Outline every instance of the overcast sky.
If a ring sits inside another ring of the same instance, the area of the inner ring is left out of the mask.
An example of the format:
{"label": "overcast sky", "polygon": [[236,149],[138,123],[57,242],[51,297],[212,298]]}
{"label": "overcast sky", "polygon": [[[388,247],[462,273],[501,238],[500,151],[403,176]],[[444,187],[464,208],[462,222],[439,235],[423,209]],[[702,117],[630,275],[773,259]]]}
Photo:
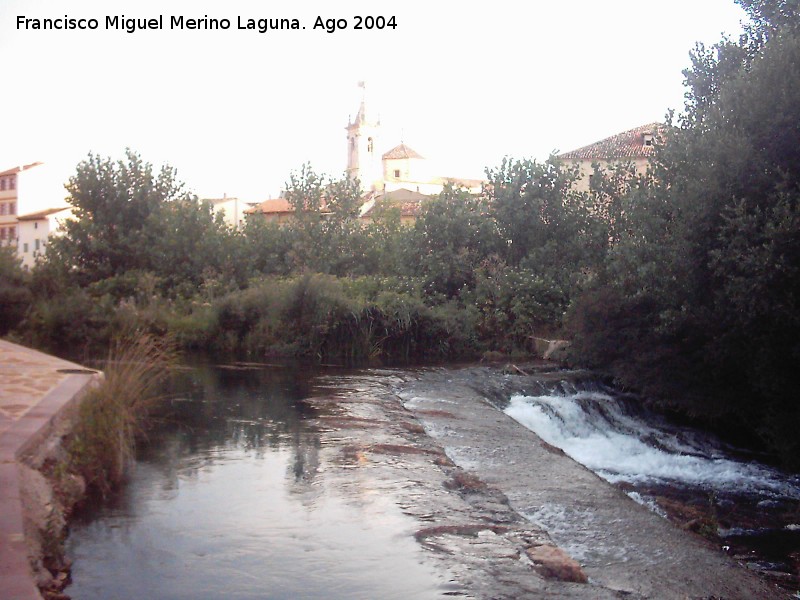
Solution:
{"label": "overcast sky", "polygon": [[[384,152],[402,140],[435,163],[437,175],[481,177],[485,167],[498,165],[504,156],[545,159],[552,150],[566,151],[645,123],[662,120],[669,108],[683,108],[683,75],[695,42],[715,43],[724,31],[737,36],[745,13],[731,0],[592,0],[471,2],[446,0],[245,2],[0,0],[0,56],[3,68],[0,170],[37,160],[50,163],[67,177],[89,152],[119,158],[129,146],[151,163],[172,165],[189,188],[202,197],[235,196],[253,201],[277,195],[291,172],[307,161],[318,171],[338,176],[345,170],[347,119],[356,113],[360,99],[359,81],[366,80],[372,104],[382,120],[383,136],[377,149]],[[98,30],[44,31],[17,29],[17,18],[97,18]],[[117,15],[141,18],[163,17],[163,30],[127,32],[106,29],[105,17]],[[237,18],[297,18],[304,30],[238,31]],[[171,16],[229,18],[229,30],[170,30]],[[395,17],[396,29],[355,31],[355,15]],[[349,28],[331,33],[313,29],[316,17],[345,19]]]}

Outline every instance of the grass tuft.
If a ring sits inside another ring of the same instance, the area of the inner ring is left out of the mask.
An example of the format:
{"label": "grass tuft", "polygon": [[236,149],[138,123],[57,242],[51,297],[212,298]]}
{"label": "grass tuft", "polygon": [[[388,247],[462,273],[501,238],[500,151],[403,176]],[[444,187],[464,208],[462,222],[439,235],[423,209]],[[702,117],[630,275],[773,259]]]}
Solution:
{"label": "grass tuft", "polygon": [[135,334],[121,339],[114,343],[109,354],[104,380],[87,394],[79,409],[78,421],[68,445],[71,469],[84,478],[88,486],[106,496],[122,479],[126,468],[133,457],[137,438],[143,434],[147,419],[162,396],[162,386],[168,374],[168,368],[177,359],[173,342],[143,334]]}

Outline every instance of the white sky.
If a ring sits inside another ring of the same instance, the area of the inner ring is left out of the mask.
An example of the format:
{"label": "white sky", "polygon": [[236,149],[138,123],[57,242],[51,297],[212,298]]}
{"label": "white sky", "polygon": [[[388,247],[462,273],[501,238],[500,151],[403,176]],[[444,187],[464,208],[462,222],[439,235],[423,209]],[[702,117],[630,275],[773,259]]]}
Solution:
{"label": "white sky", "polygon": [[[234,196],[254,201],[277,195],[290,173],[308,161],[319,172],[340,176],[346,167],[346,120],[357,111],[361,95],[356,82],[365,79],[384,130],[378,149],[384,152],[402,140],[435,163],[437,175],[482,177],[484,168],[498,165],[504,156],[544,159],[553,150],[566,151],[648,122],[662,120],[668,108],[683,108],[683,69],[689,65],[688,54],[696,42],[715,43],[723,33],[738,34],[744,13],[732,0],[496,0],[489,2],[442,0],[369,1],[273,0],[269,2],[0,0],[0,58],[2,62],[0,170],[40,159],[68,177],[89,151],[119,159],[129,146],[153,164],[170,163],[191,190],[203,197]],[[94,17],[101,22],[97,31],[18,31],[16,16],[37,17]],[[170,31],[169,15],[225,17],[233,22],[229,31]],[[298,18],[307,30],[257,32],[236,30],[236,18],[272,17]],[[133,17],[165,17],[165,30],[128,32],[103,29],[106,14]],[[396,30],[358,31],[351,29],[356,14],[396,16]],[[348,19],[351,28],[331,34],[312,29],[316,15]]]}

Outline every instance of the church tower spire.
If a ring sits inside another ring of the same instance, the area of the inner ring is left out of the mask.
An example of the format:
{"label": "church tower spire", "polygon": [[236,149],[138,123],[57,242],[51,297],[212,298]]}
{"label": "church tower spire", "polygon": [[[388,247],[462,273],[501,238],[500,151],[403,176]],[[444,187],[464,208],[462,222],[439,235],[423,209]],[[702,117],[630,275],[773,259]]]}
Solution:
{"label": "church tower spire", "polygon": [[364,191],[372,191],[377,189],[381,180],[382,167],[377,142],[380,125],[380,121],[371,113],[367,98],[366,84],[362,81],[358,83],[362,91],[360,104],[358,112],[353,122],[349,122],[346,128],[348,141],[347,167],[346,172],[348,177],[359,180]]}

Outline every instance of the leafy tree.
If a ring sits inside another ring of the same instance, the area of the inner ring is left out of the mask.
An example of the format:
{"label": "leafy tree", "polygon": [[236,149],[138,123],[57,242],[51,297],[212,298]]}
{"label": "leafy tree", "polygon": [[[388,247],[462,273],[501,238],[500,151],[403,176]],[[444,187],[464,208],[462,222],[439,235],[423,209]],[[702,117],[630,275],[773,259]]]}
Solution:
{"label": "leafy tree", "polygon": [[174,169],[166,166],[156,173],[152,165],[143,161],[135,152],[127,149],[125,160],[114,161],[93,155],[79,164],[67,187],[76,218],[65,223],[64,235],[54,239],[48,250],[45,272],[53,279],[63,278],[87,289],[96,297],[108,294],[117,299],[138,297],[140,288],[150,288],[153,281],[157,292],[168,295],[192,296],[201,284],[213,281],[227,287],[244,285],[249,274],[244,241],[241,234],[226,225],[221,216],[215,214],[210,204],[202,204],[183,190],[183,184],[178,181]]}
{"label": "leafy tree", "polygon": [[781,28],[796,28],[800,23],[800,1],[796,0],[735,0],[748,14],[752,23],[747,29],[749,37],[758,37],[764,41]]}
{"label": "leafy tree", "polygon": [[622,380],[683,411],[725,419],[726,423],[758,435],[788,460],[798,460],[796,428],[800,421],[800,409],[792,391],[800,384],[796,369],[800,355],[800,236],[800,43],[796,12],[786,10],[793,2],[744,0],[740,3],[757,18],[737,44],[726,39],[708,52],[699,47],[687,75],[687,107],[679,128],[672,129],[658,154],[652,187],[631,190],[622,200],[620,239],[611,250],[597,286],[576,305],[573,320],[578,351],[584,359],[609,368]]}
{"label": "leafy tree", "polygon": [[199,203],[194,198],[182,197],[161,204],[152,214],[147,227],[160,234],[154,242],[153,250],[159,261],[150,267],[162,278],[162,286],[166,291],[182,287],[186,296],[191,296],[199,285],[213,281],[222,285],[223,289],[245,286],[249,272],[244,236],[226,224],[222,215],[215,213],[210,203]]}
{"label": "leafy tree", "polygon": [[152,252],[161,230],[154,225],[153,216],[164,202],[187,197],[175,177],[175,170],[165,166],[156,174],[151,164],[143,162],[140,156],[128,149],[125,160],[114,161],[91,154],[78,165],[76,174],[70,178],[67,188],[76,218],[65,223],[63,235],[52,242],[48,251],[48,258],[62,261],[69,266],[79,283],[84,284],[112,277],[133,269],[148,270],[159,260]]}
{"label": "leafy tree", "polygon": [[409,275],[416,273],[416,264],[414,269],[407,268],[406,259],[406,253],[410,237],[409,228],[404,225],[401,220],[401,208],[391,203],[378,203],[371,212],[372,220],[364,229],[368,242],[368,251],[371,255],[375,273],[388,276]]}
{"label": "leafy tree", "polygon": [[243,232],[245,243],[248,270],[251,275],[288,275],[292,269],[288,259],[290,255],[293,239],[292,230],[274,222],[267,222],[256,215],[246,220]]}
{"label": "leafy tree", "polygon": [[[549,268],[558,273],[572,273],[594,261],[590,254],[596,245],[599,231],[596,226],[598,216],[592,214],[589,197],[572,189],[578,175],[577,170],[563,166],[556,158],[552,157],[544,163],[529,160],[519,161],[504,159],[499,168],[487,171],[489,182],[485,196],[499,237],[499,254],[509,266],[520,266],[523,262],[538,264],[540,269]],[[601,248],[607,244],[607,239],[601,242]]]}
{"label": "leafy tree", "polygon": [[545,162],[504,160],[498,169],[488,171],[489,180],[486,195],[498,237],[498,254],[509,267],[522,269],[541,281],[551,298],[557,296],[567,301],[582,282],[602,261],[610,242],[609,220],[604,218],[600,202],[606,200],[600,192],[589,194],[577,191],[572,187],[578,176],[577,169],[564,166],[554,156]]}
{"label": "leafy tree", "polygon": [[425,203],[411,231],[407,258],[410,271],[425,278],[425,292],[430,295],[440,294],[447,298],[455,296],[464,288],[474,287],[474,273],[478,266],[494,249],[496,241],[492,224],[488,216],[488,208],[484,198],[475,196],[464,190],[448,185],[438,196]]}
{"label": "leafy tree", "polygon": [[12,247],[2,246],[0,250],[0,335],[5,335],[22,320],[32,300],[32,296],[29,286],[28,277],[21,267],[21,261]]}
{"label": "leafy tree", "polygon": [[306,164],[297,172],[292,172],[284,192],[284,197],[294,209],[294,219],[287,225],[292,241],[289,256],[290,268],[294,271],[307,270],[342,276],[375,272],[375,260],[369,251],[369,239],[359,219],[359,212],[362,202],[360,183],[347,177],[336,179],[316,173],[310,165]]}

